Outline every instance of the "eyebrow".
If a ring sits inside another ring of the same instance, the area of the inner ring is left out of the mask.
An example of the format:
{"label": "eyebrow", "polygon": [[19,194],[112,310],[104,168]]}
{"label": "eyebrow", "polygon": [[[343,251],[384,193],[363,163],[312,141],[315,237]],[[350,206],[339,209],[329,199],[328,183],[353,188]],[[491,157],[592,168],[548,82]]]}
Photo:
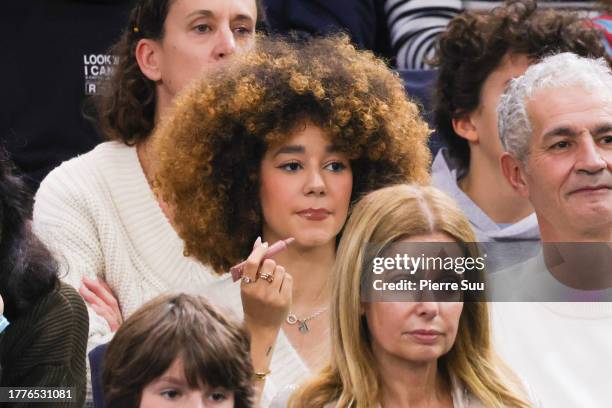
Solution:
{"label": "eyebrow", "polygon": [[213,12],[209,10],[203,9],[199,9],[201,10],[196,10],[192,12],[187,15],[187,18],[190,18],[194,16],[200,16],[205,17],[212,18],[215,16]]}
{"label": "eyebrow", "polygon": [[564,136],[575,137],[578,133],[573,129],[569,127],[558,127],[549,131],[544,134],[543,138],[546,139],[558,136]]}
{"label": "eyebrow", "polygon": [[253,18],[251,16],[243,14],[238,14],[231,19],[232,22],[253,22]]}
{"label": "eyebrow", "polygon": [[159,382],[166,382],[171,383],[177,385],[185,385],[185,381],[179,378],[174,377],[170,376],[162,376],[156,381]]}
{"label": "eyebrow", "polygon": [[[200,16],[202,17],[214,19],[215,18],[215,14],[211,10],[203,9],[199,9],[201,10],[196,10],[192,12],[187,15],[187,19],[195,16]],[[237,15],[232,17],[231,22],[237,21],[245,21],[252,22],[253,20],[254,19],[250,16],[245,14],[239,14]]]}
{"label": "eyebrow", "polygon": [[595,135],[603,134],[604,133],[611,132],[612,130],[612,123],[608,123],[606,124],[600,125],[595,128],[594,132],[591,132]]}
{"label": "eyebrow", "polygon": [[[578,133],[574,128],[568,127],[559,127],[553,129],[550,131],[545,133],[543,137],[545,139],[553,137],[560,136],[577,137]],[[607,123],[605,124],[598,125],[591,129],[590,128],[590,133],[595,136],[604,133],[612,131],[612,123]]]}
{"label": "eyebrow", "polygon": [[[272,157],[275,157],[281,154],[301,154],[305,153],[305,147],[302,145],[285,145],[277,150]],[[326,153],[334,153],[338,151],[338,148],[332,145],[326,145]]]}

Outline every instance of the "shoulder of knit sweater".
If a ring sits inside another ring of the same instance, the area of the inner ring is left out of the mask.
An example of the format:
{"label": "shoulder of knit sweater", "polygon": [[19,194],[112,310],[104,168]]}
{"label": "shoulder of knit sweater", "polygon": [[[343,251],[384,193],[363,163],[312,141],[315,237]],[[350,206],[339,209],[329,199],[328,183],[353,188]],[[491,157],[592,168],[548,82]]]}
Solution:
{"label": "shoulder of knit sweater", "polygon": [[34,205],[34,224],[37,224],[37,216],[56,214],[58,207],[68,203],[83,208],[89,208],[88,203],[98,197],[101,191],[100,187],[104,185],[104,178],[102,174],[110,172],[110,178],[114,177],[112,173],[114,168],[123,163],[128,163],[131,158],[131,147],[115,141],[101,143],[88,153],[73,158],[64,162],[54,169],[43,179],[35,196]]}
{"label": "shoulder of knit sweater", "polygon": [[65,161],[51,171],[41,183],[41,188],[48,184],[54,184],[59,181],[69,179],[77,180],[90,177],[87,171],[94,171],[101,168],[112,168],[115,163],[121,163],[129,160],[132,147],[116,141],[102,143],[98,145],[93,149],[86,153]]}

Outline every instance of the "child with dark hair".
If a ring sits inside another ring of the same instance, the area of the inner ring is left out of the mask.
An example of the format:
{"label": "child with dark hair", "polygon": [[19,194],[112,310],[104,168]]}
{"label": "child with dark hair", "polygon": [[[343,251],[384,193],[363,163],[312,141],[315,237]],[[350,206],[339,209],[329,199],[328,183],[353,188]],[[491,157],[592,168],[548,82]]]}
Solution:
{"label": "child with dark hair", "polygon": [[6,319],[11,322],[1,335],[0,352],[0,365],[2,369],[0,387],[75,387],[70,401],[54,403],[54,407],[75,406],[84,402],[86,377],[85,364],[85,349],[87,340],[88,318],[84,302],[74,288],[58,280],[56,264],[47,250],[31,231],[29,218],[30,198],[21,179],[12,174],[12,167],[5,154],[0,148],[0,295],[5,306]]}
{"label": "child with dark hair", "polygon": [[195,407],[226,407],[247,408],[252,407],[253,390],[251,386],[253,371],[249,352],[250,342],[247,331],[212,307],[202,297],[184,294],[160,296],[147,303],[130,317],[116,333],[105,354],[102,380],[107,406],[120,408],[125,407],[159,408],[168,406]]}

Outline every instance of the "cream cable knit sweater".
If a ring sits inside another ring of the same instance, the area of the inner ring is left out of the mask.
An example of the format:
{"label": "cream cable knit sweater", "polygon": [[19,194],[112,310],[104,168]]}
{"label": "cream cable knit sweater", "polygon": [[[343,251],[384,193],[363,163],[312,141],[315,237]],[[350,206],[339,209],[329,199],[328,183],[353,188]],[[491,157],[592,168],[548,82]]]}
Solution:
{"label": "cream cable knit sweater", "polygon": [[[82,276],[97,277],[106,281],[112,289],[119,302],[124,319],[128,317],[143,303],[160,294],[171,291],[192,291],[193,287],[205,287],[216,279],[211,270],[192,259],[183,256],[183,243],[163,214],[149,187],[139,162],[135,148],[116,142],[107,142],[99,145],[88,153],[63,163],[46,177],[36,195],[33,222],[35,232],[53,251],[61,265],[62,279],[77,288],[81,286]],[[88,307],[90,321],[88,350],[111,339],[112,334],[106,321]]]}

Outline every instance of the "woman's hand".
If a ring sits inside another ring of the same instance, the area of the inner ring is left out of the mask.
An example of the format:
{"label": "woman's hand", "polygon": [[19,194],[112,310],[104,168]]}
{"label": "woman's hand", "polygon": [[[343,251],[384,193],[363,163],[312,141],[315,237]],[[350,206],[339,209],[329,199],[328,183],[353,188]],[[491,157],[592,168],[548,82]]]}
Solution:
{"label": "woman's hand", "polygon": [[251,335],[251,354],[255,378],[259,381],[255,382],[256,401],[260,401],[266,374],[268,374],[274,346],[282,324],[288,313],[291,304],[292,288],[292,278],[282,266],[276,264],[274,260],[268,259],[262,260],[268,248],[267,243],[262,244],[260,238],[258,238],[245,266],[241,283],[241,294],[245,324]]}
{"label": "woman's hand", "polygon": [[80,287],[79,292],[84,299],[98,315],[104,318],[108,323],[112,332],[115,332],[123,322],[122,316],[118,302],[109,286],[103,280],[97,279],[92,279],[85,276],[83,279],[83,285]]}
{"label": "woman's hand", "polygon": [[262,244],[259,237],[251,254],[247,259],[241,283],[241,297],[246,322],[249,329],[272,331],[278,332],[288,313],[291,302],[292,286],[292,277],[286,272],[284,268],[271,259],[263,259],[268,247],[267,243]]}

